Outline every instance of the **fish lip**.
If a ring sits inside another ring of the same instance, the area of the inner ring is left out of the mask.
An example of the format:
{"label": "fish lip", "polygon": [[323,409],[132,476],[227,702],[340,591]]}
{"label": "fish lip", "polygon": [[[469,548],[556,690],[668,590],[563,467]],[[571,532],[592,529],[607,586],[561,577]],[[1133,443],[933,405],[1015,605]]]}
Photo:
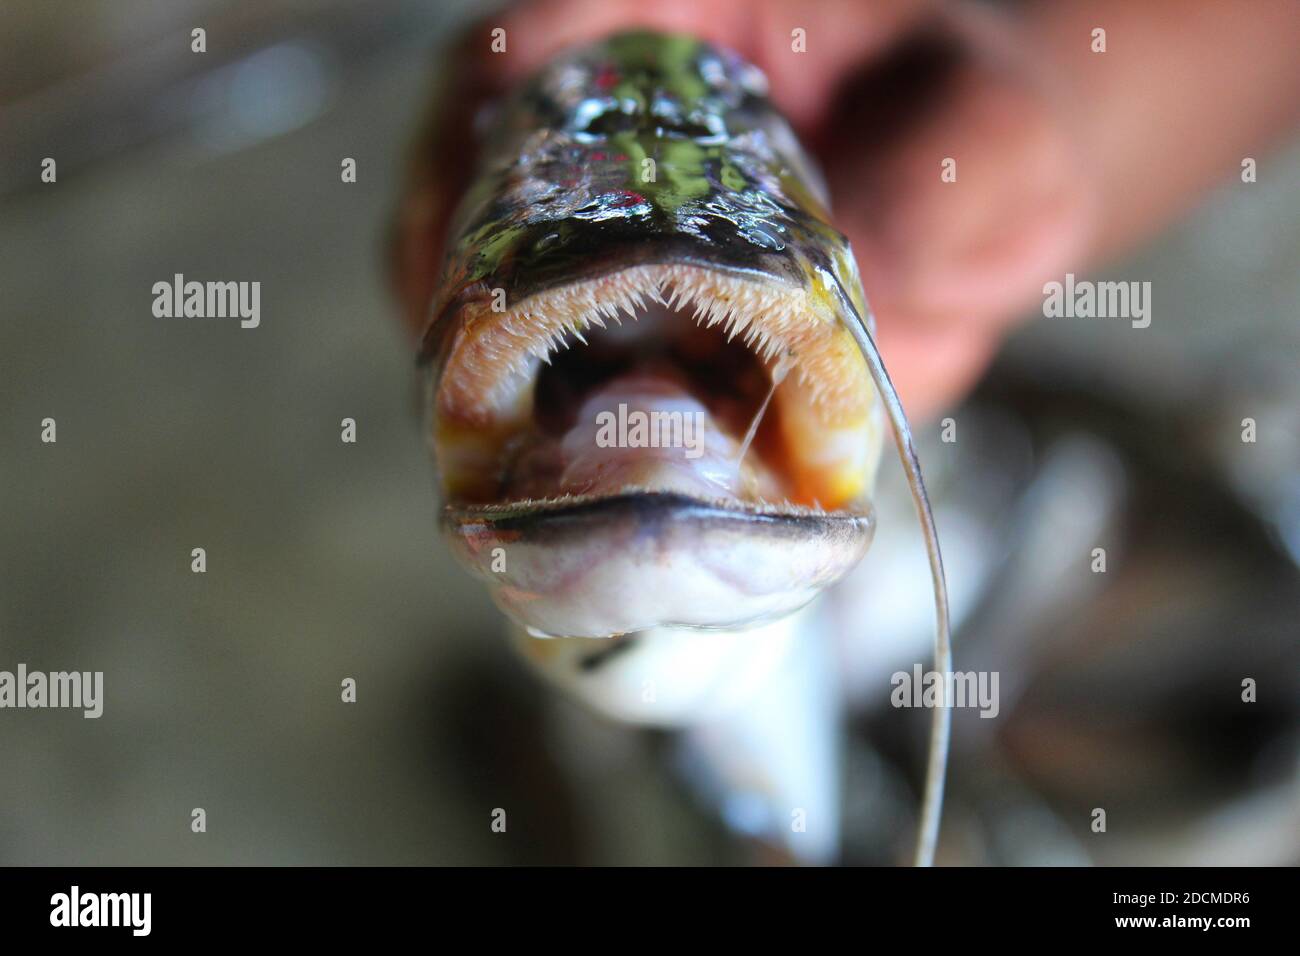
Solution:
{"label": "fish lip", "polygon": [[868,504],[863,511],[825,511],[794,505],[779,505],[738,501],[712,501],[676,492],[633,490],[602,496],[565,496],[560,498],[509,503],[443,506],[442,528],[461,537],[481,533],[527,535],[533,543],[552,542],[587,534],[594,525],[627,518],[641,530],[650,531],[667,524],[693,524],[702,528],[753,529],[770,536],[806,538],[815,535],[864,537],[869,542],[875,531],[875,512]]}
{"label": "fish lip", "polygon": [[738,631],[782,617],[811,602],[818,594],[842,579],[868,550],[874,531],[873,513],[823,512],[795,508],[785,515],[703,500],[680,493],[643,491],[572,501],[558,500],[544,504],[447,506],[442,519],[453,551],[469,572],[484,581],[500,610],[534,636],[606,637],[658,628]]}

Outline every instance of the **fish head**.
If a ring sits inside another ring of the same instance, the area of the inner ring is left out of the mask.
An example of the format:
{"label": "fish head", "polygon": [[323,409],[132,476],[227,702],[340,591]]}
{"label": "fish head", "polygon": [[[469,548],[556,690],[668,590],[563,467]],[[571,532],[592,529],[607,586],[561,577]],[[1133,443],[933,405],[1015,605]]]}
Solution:
{"label": "fish head", "polygon": [[499,107],[483,148],[482,173],[463,199],[425,341],[430,436],[444,495],[443,527],[461,561],[486,583],[500,607],[529,635],[606,638],[667,628],[733,630],[763,626],[795,611],[844,575],[864,556],[874,529],[871,494],[886,427],[881,401],[851,326],[870,319],[848,241],[831,226],[824,190],[786,123],[767,102],[763,74],[740,58],[690,38],[636,33],[621,35],[553,62]]}

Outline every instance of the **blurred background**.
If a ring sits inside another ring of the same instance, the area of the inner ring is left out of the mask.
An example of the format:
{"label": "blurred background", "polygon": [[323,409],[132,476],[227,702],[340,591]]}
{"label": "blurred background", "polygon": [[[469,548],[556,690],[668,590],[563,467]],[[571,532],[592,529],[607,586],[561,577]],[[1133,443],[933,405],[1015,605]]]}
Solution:
{"label": "blurred background", "polygon": [[[748,863],[756,859],[675,774],[671,736],[602,723],[541,685],[506,651],[496,610],[438,540],[435,484],[421,434],[414,363],[386,285],[384,250],[407,148],[427,105],[443,46],[482,4],[263,0],[52,4],[9,0],[0,10],[0,669],[105,671],[105,716],[85,721],[79,711],[0,711],[0,864]],[[1137,334],[1125,322],[1036,320],[1022,327],[956,419],[960,440],[942,444],[935,425],[921,437],[958,617],[958,668],[1000,670],[1003,714],[993,722],[958,712],[942,863],[1300,863],[1300,143],[1293,140],[1249,189],[1232,180],[1162,238],[1098,278],[1151,280],[1156,321]],[[846,756],[844,860],[892,863],[909,847],[926,715],[888,708],[888,678],[928,642],[929,591],[896,465],[886,463],[878,539],[854,587],[832,597],[849,655],[844,679],[859,703]],[[243,331],[236,320],[155,320],[150,286],[174,275],[262,282],[261,328]],[[509,837],[490,831],[494,807],[509,809]],[[189,52],[193,27],[207,29],[207,54]],[[342,418],[357,420],[357,444],[339,442]],[[1094,807],[1107,809],[1108,833],[1089,832]],[[192,808],[207,810],[207,834],[190,833]],[[207,573],[190,573],[192,548],[207,549]],[[45,156],[58,160],[56,185],[39,181]],[[340,703],[340,681],[357,680],[357,704]],[[1241,703],[1243,678],[1259,681],[1258,703]],[[357,183],[340,182],[342,158],[357,160]],[[57,420],[57,444],[39,441],[45,417]],[[1107,573],[1091,572],[1093,548],[1107,548]],[[1257,443],[1241,443],[1244,417],[1258,422]]]}

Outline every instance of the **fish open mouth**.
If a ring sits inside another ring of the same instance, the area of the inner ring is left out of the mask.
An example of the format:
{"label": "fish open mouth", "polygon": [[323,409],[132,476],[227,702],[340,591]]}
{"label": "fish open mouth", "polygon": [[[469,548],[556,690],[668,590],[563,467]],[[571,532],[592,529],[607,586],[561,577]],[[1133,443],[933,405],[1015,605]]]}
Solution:
{"label": "fish open mouth", "polygon": [[532,295],[509,309],[494,312],[489,301],[463,315],[449,347],[438,384],[434,440],[449,505],[544,509],[637,493],[674,493],[719,507],[766,514],[865,513],[879,446],[881,419],[867,367],[836,314],[803,292],[768,279],[691,265],[642,266]]}
{"label": "fish open mouth", "polygon": [[881,443],[882,415],[865,362],[833,307],[768,277],[676,264],[641,266],[536,294],[501,312],[486,303],[463,307],[445,350],[435,394],[434,442],[447,499],[444,523],[462,559],[488,580],[501,607],[537,634],[603,637],[663,625],[728,628],[754,624],[790,612],[848,571],[865,553],[873,528],[869,496]]}

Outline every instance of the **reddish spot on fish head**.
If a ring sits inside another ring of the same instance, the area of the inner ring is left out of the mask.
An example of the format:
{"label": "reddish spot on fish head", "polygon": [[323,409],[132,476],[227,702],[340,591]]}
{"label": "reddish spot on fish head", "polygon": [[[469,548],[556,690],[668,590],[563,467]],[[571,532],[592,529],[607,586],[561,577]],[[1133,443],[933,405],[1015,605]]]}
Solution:
{"label": "reddish spot on fish head", "polygon": [[606,63],[600,67],[595,76],[595,83],[597,87],[603,91],[608,90],[615,86],[621,79],[619,71],[610,64]]}

